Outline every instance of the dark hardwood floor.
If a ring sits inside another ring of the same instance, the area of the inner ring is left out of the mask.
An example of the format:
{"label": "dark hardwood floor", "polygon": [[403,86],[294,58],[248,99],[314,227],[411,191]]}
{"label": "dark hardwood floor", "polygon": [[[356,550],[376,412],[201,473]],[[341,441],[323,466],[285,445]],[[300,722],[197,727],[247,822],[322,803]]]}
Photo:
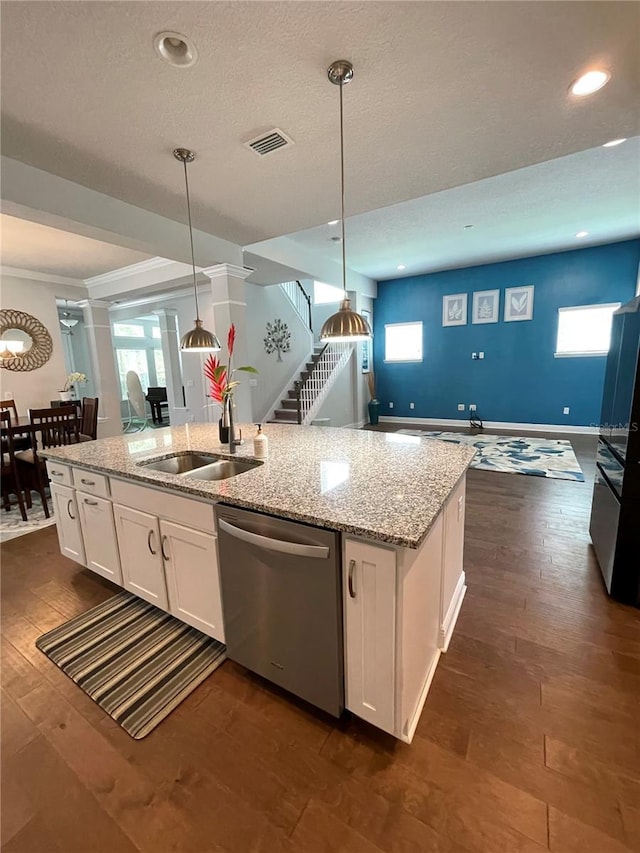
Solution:
{"label": "dark hardwood floor", "polygon": [[[60,556],[53,527],[2,544],[2,853],[162,853],[166,851],[259,853],[535,853],[546,850],[570,853],[620,853],[640,850],[640,614],[606,598],[587,534],[591,485],[472,470],[468,479],[466,562],[468,591],[450,649],[442,657],[412,746],[403,745],[348,716],[339,724],[282,693],[228,661],[145,740],[133,741],[33,646],[38,635],[111,595],[115,588]],[[574,444],[586,474],[593,473],[593,440],[578,438]]]}

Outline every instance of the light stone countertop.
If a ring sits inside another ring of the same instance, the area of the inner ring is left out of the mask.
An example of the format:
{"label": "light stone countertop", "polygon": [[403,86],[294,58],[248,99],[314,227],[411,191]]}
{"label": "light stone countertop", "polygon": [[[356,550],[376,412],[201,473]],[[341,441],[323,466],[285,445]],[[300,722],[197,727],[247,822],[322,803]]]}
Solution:
{"label": "light stone countertop", "polygon": [[[460,478],[464,475],[476,452],[474,448],[402,434],[349,429],[266,424],[263,429],[269,440],[269,456],[263,465],[223,481],[207,481],[154,471],[139,465],[143,460],[158,459],[187,451],[218,454],[229,459],[228,446],[219,444],[217,424],[186,424],[41,451],[41,456],[155,487],[163,487],[216,502],[225,503],[397,545],[412,548],[419,547]],[[239,424],[246,442],[238,448],[235,458],[253,458],[254,425]]]}

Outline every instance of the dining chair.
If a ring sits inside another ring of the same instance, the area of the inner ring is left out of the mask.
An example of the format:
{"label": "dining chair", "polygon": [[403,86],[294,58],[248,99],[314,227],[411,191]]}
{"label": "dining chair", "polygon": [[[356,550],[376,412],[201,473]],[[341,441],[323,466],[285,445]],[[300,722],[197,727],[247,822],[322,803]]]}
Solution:
{"label": "dining chair", "polygon": [[81,442],[97,439],[98,408],[99,402],[99,398],[90,398],[84,397],[82,400],[82,414],[80,426],[80,434],[79,438]]}
{"label": "dining chair", "polygon": [[6,511],[10,511],[10,494],[14,493],[17,497],[21,515],[23,521],[28,521],[15,453],[13,434],[11,430],[11,412],[3,407],[0,411],[0,433],[2,450],[1,455],[1,469],[0,473],[2,486],[2,496],[3,506]]}
{"label": "dining chair", "polygon": [[[11,399],[0,400],[0,412],[8,411],[11,416],[10,426],[17,426],[19,423],[19,417],[15,400]],[[29,448],[31,445],[30,437],[26,436],[14,436],[13,441],[14,450],[20,450]]]}
{"label": "dining chair", "polygon": [[45,490],[48,480],[45,463],[38,453],[38,446],[43,449],[77,443],[79,439],[79,421],[76,406],[71,405],[45,409],[30,409],[33,445],[31,449],[18,452],[15,455],[21,480],[27,488],[27,507],[31,506],[30,489],[38,490],[46,518],[50,517]]}

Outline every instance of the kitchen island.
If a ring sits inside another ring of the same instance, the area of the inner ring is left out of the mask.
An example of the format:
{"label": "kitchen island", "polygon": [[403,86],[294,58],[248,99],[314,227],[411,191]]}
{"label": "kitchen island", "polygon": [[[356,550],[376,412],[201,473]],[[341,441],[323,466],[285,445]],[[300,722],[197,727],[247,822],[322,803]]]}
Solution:
{"label": "kitchen island", "polygon": [[[214,637],[225,642],[225,594],[221,590],[215,505],[220,504],[337,532],[340,597],[336,601],[345,708],[406,742],[411,742],[441,651],[446,651],[465,592],[463,565],[465,474],[475,452],[473,448],[398,434],[317,427],[268,425],[269,458],[254,461],[252,440],[246,441],[231,458],[228,446],[219,444],[217,426],[192,424],[46,450],[61,553]],[[209,479],[217,464],[176,473],[149,467],[159,462],[169,469],[192,454],[236,459],[245,470],[226,479]],[[244,436],[251,436],[256,428],[240,424]],[[289,682],[274,673],[273,681],[287,687]]]}

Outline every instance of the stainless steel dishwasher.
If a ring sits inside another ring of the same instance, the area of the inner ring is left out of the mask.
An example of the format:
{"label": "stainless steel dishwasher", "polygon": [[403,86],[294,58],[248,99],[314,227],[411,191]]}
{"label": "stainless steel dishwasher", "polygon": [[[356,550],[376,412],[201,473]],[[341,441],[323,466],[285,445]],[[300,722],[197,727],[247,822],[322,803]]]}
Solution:
{"label": "stainless steel dishwasher", "polygon": [[216,509],[225,633],[228,657],[334,716],[340,716],[344,705],[341,584],[339,536],[333,532],[255,512],[218,505]]}

